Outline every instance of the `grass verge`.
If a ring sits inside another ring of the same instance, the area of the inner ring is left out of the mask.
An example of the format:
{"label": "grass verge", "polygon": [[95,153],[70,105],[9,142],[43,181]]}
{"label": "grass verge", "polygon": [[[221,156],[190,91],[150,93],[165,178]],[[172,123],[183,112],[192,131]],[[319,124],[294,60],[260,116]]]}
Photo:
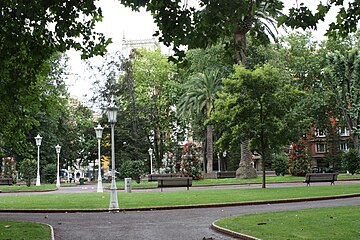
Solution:
{"label": "grass verge", "polygon": [[310,209],[295,211],[289,211],[264,213],[244,215],[222,219],[215,222],[216,225],[237,232],[265,240],[270,239],[284,240],[287,239],[322,239],[326,240],[335,239],[360,239],[360,206],[349,206],[345,207],[338,207]]}
{"label": "grass verge", "polygon": [[51,240],[51,230],[49,226],[44,224],[30,222],[16,221],[0,221],[0,239],[12,240],[13,239],[22,240],[20,239],[35,240]]}
{"label": "grass verge", "polygon": [[[118,192],[119,208],[139,208],[163,206],[178,206],[200,204],[214,204],[271,200],[312,197],[332,196],[337,195],[360,193],[360,184],[350,184],[348,185],[324,186],[298,187],[294,188],[269,188],[263,189],[259,188],[253,189],[231,189],[176,191],[177,192],[139,192],[125,193],[121,191]],[[107,209],[109,205],[110,192],[102,193],[61,194],[40,194],[13,196],[0,196],[0,209],[95,209]]]}

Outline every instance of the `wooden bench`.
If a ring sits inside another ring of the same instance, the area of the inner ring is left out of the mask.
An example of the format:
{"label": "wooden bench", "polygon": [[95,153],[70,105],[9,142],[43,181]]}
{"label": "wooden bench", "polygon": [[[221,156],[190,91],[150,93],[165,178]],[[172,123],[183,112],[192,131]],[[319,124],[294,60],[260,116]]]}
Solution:
{"label": "wooden bench", "polygon": [[0,178],[0,185],[12,185],[13,183],[13,179],[11,178]]}
{"label": "wooden bench", "polygon": [[217,172],[217,178],[235,178],[236,176],[236,171],[219,171],[221,172]]}
{"label": "wooden bench", "polygon": [[187,190],[189,190],[189,187],[192,186],[192,178],[190,177],[176,177],[172,178],[158,178],[158,187],[162,188],[161,189],[161,193],[163,190],[163,188],[170,187],[187,187]]}
{"label": "wooden bench", "polygon": [[167,174],[149,174],[147,175],[148,181],[158,181],[159,178],[170,178],[181,177],[181,175],[177,173],[171,173]]}
{"label": "wooden bench", "polygon": [[307,183],[307,186],[310,186],[310,182],[330,182],[332,186],[333,185],[336,183],[334,183],[337,179],[337,177],[338,173],[307,173],[305,177],[305,181],[303,181]]}

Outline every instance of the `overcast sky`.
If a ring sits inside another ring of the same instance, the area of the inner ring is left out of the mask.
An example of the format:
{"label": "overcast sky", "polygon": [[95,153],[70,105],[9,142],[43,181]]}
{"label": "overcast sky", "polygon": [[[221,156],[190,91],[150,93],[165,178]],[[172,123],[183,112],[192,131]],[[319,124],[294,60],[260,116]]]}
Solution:
{"label": "overcast sky", "polygon": [[[132,12],[130,8],[126,8],[120,4],[118,0],[100,0],[100,5],[102,9],[104,18],[102,22],[97,24],[96,30],[105,34],[106,37],[112,38],[113,43],[107,48],[110,52],[118,50],[121,50],[121,42],[124,35],[127,40],[142,39],[146,39],[151,38],[153,33],[157,28],[153,21],[151,15],[143,10],[139,12]],[[69,51],[68,56],[70,57],[71,77],[66,81],[71,95],[82,99],[84,95],[92,96],[91,90],[92,80],[89,80],[88,75],[85,68],[85,64],[81,62],[80,54],[74,51]],[[326,31],[329,20],[335,19],[336,11],[333,10],[332,12],[328,14],[326,21],[318,26],[318,31],[314,32],[315,39],[321,39]],[[305,0],[301,1],[291,0],[286,0],[285,3],[286,10],[298,2],[304,2],[308,6],[315,10],[320,0]],[[98,57],[95,61],[102,61]]]}

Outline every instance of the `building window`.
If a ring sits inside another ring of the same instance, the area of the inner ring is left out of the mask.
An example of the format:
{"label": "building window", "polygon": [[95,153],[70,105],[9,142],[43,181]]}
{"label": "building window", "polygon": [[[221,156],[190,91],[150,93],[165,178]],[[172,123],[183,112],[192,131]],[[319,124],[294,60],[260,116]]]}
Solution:
{"label": "building window", "polygon": [[342,127],[340,128],[339,129],[339,135],[342,136],[350,136],[350,132],[346,127]]}
{"label": "building window", "polygon": [[317,143],[316,146],[316,152],[319,153],[325,153],[327,151],[327,147],[326,144],[321,143]]}
{"label": "building window", "polygon": [[316,128],[315,132],[315,136],[318,137],[326,137],[326,134],[324,130]]}
{"label": "building window", "polygon": [[349,150],[348,145],[348,143],[340,143],[340,150],[344,152],[347,152]]}

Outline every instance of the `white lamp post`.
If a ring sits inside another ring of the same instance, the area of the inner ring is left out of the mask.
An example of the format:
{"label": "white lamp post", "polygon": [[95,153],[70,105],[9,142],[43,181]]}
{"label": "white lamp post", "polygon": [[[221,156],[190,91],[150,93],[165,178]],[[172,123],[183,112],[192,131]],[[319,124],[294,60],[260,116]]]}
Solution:
{"label": "white lamp post", "polygon": [[59,172],[59,158],[61,147],[62,146],[58,145],[54,148],[56,149],[57,157],[57,175],[56,186],[59,190],[60,187],[60,183]]}
{"label": "white lamp post", "polygon": [[98,177],[97,192],[103,192],[102,178],[101,173],[101,156],[100,151],[101,141],[103,129],[99,123],[98,125],[95,129],[94,127],[98,141]]}
{"label": "white lamp post", "polygon": [[36,186],[40,186],[41,185],[40,182],[40,149],[42,138],[39,134],[35,137],[36,144],[38,149],[37,150],[37,171]]}
{"label": "white lamp post", "polygon": [[150,174],[154,173],[153,172],[153,166],[152,159],[153,149],[151,148],[149,148],[148,151],[150,158]]}
{"label": "white lamp post", "polygon": [[[221,170],[221,160],[219,157],[219,168],[218,166],[220,172]],[[225,150],[222,155],[223,155],[223,158],[225,158],[227,154],[226,150]]]}
{"label": "white lamp post", "polygon": [[112,158],[112,179],[111,186],[110,190],[111,190],[110,200],[110,204],[109,209],[119,209],[117,195],[117,190],[115,178],[115,155],[114,136],[114,129],[116,121],[117,113],[117,109],[118,109],[115,105],[113,98],[112,101],[107,110],[108,110],[108,121],[111,125],[111,138]]}

